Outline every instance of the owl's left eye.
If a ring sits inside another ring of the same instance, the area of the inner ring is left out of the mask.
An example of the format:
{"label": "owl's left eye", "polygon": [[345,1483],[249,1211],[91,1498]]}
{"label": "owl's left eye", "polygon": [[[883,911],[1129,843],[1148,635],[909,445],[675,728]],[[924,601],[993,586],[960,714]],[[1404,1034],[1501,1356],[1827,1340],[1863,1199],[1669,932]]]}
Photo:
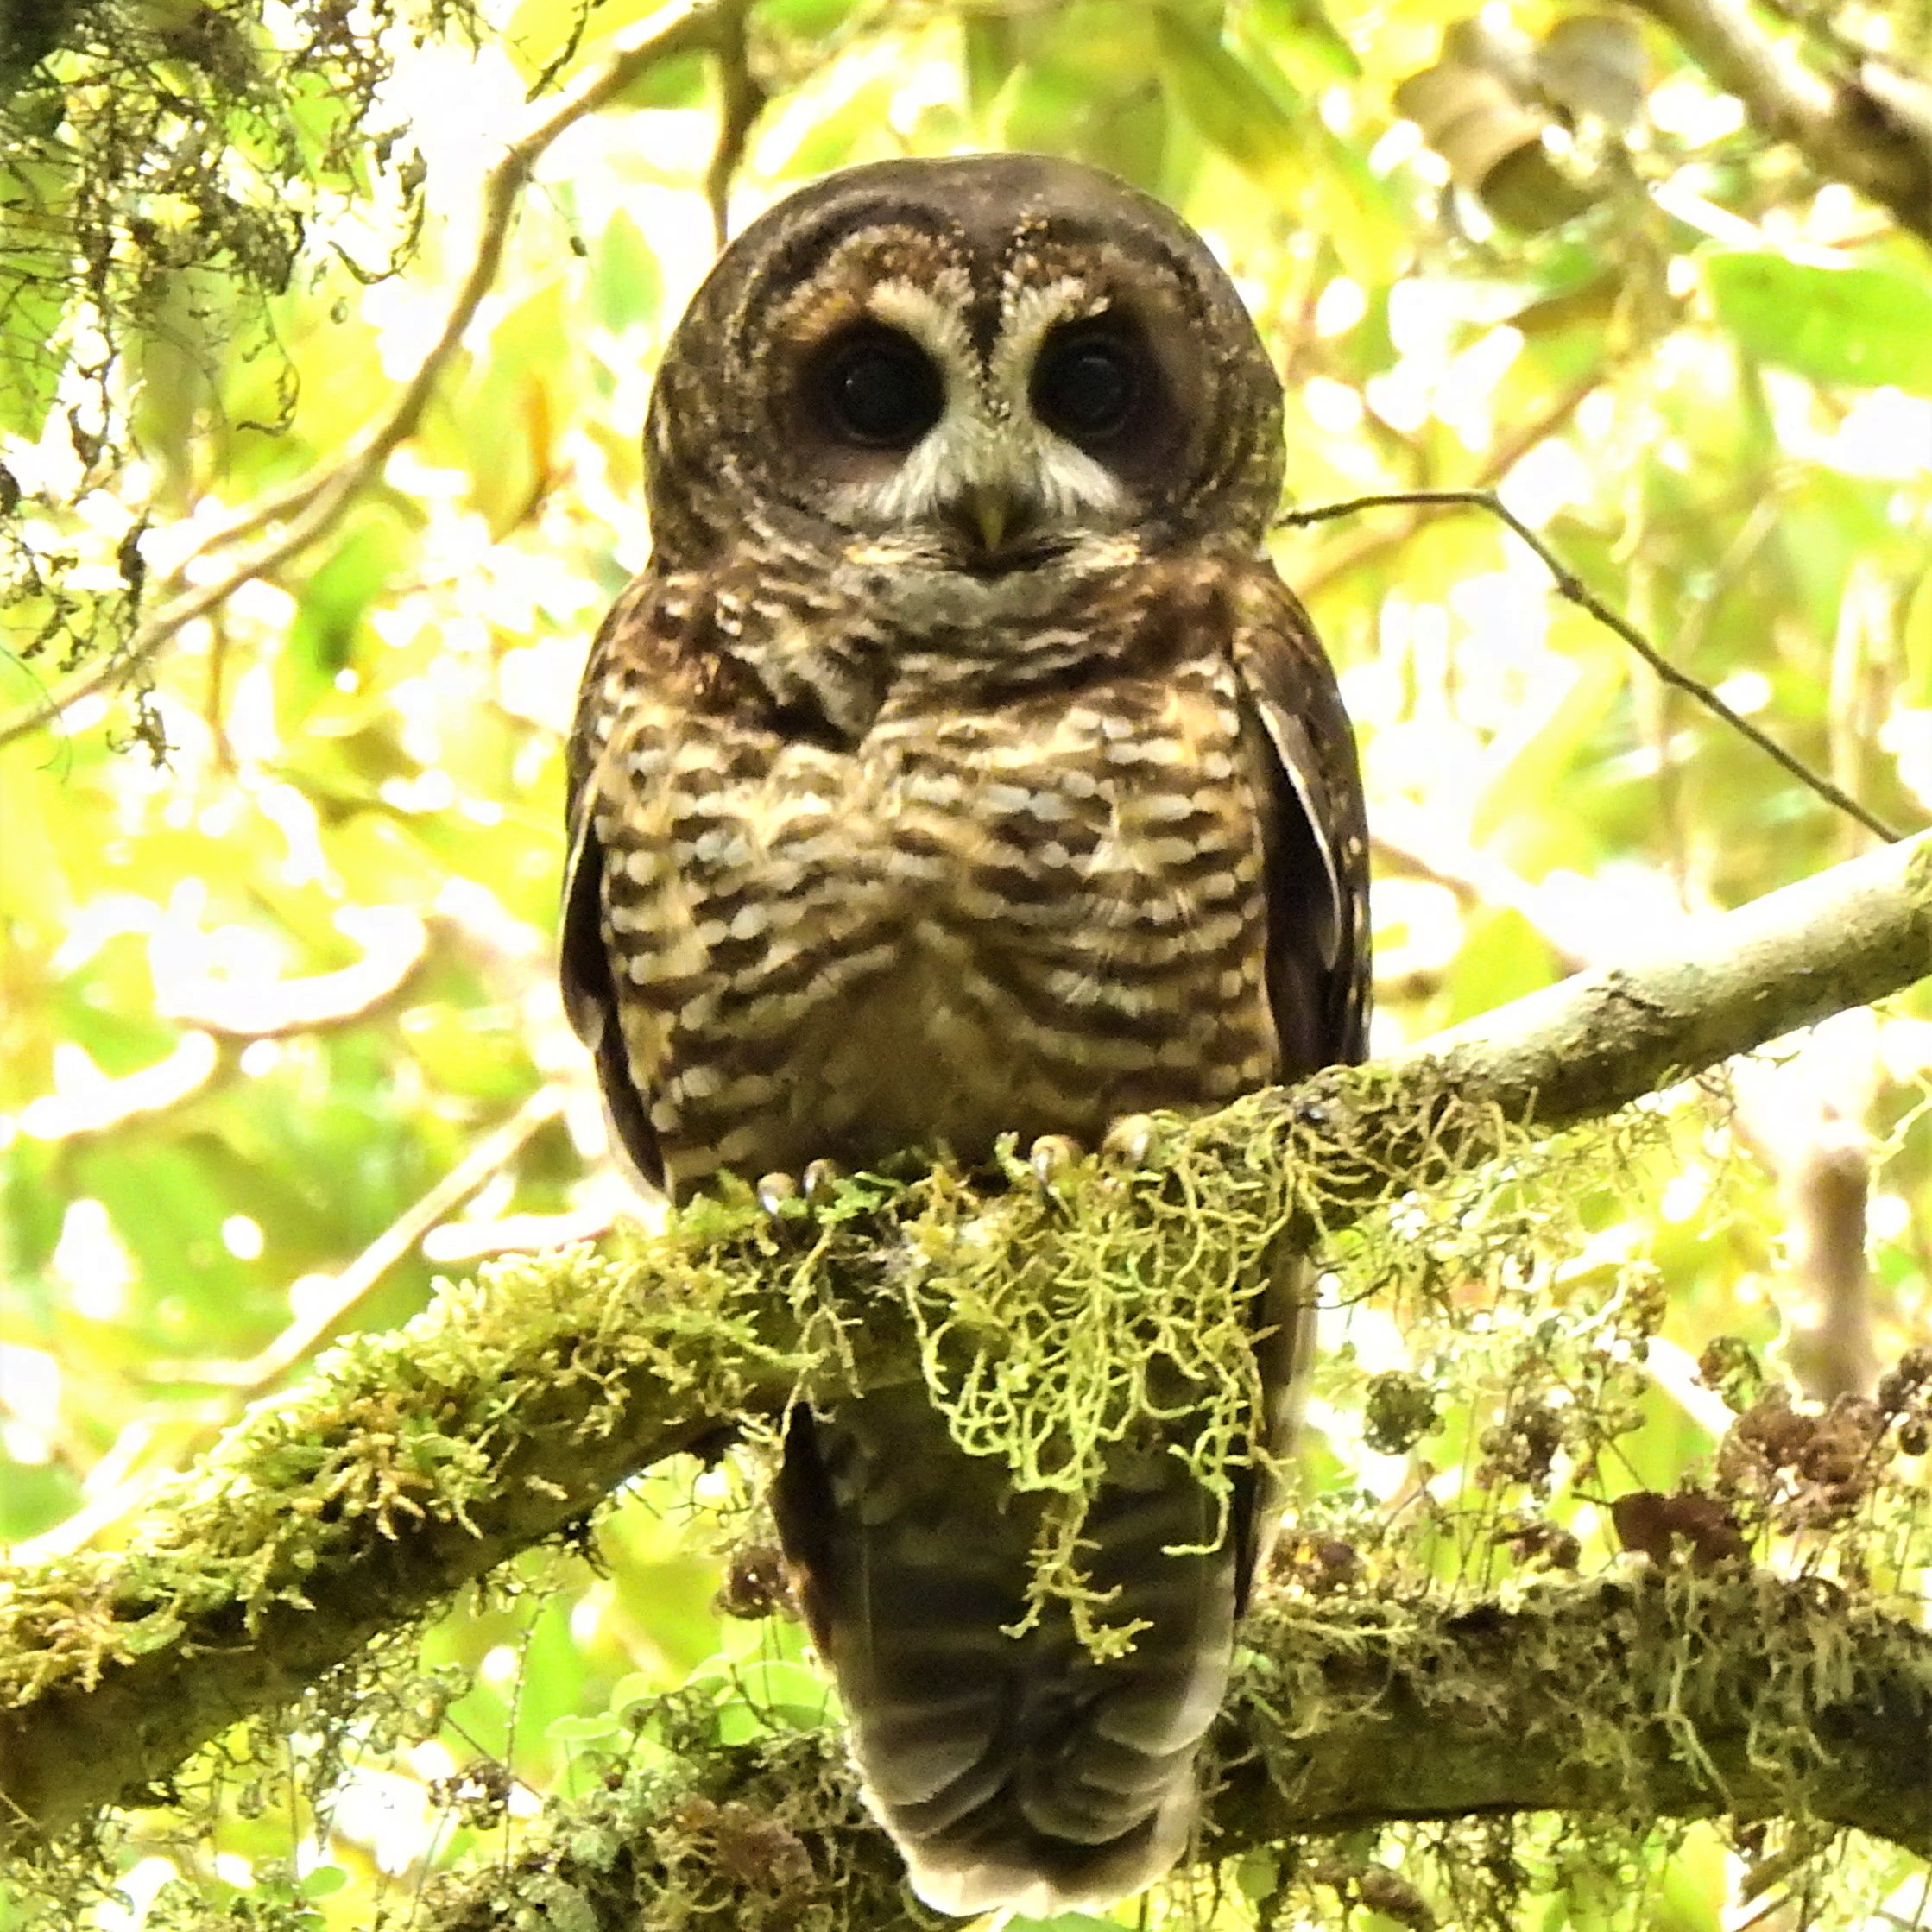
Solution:
{"label": "owl's left eye", "polygon": [[868,447],[908,448],[937,423],[944,409],[944,387],[939,373],[925,353],[905,334],[882,327],[862,327],[837,338],[819,357],[808,378],[814,401],[827,426],[844,440]]}
{"label": "owl's left eye", "polygon": [[1031,398],[1034,409],[1049,428],[1077,442],[1098,442],[1118,433],[1133,416],[1143,394],[1143,358],[1135,343],[1107,322],[1070,325],[1050,334],[1039,357],[1031,382]]}

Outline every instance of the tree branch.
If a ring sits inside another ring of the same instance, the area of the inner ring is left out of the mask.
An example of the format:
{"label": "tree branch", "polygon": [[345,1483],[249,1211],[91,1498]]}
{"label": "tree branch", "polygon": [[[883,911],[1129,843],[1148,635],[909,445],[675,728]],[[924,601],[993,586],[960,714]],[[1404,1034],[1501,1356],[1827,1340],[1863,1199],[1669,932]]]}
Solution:
{"label": "tree branch", "polygon": [[[944,1175],[899,1187],[859,1183],[821,1222],[773,1224],[752,1203],[697,1203],[665,1236],[612,1256],[580,1249],[484,1270],[395,1335],[355,1337],[294,1392],[261,1405],[131,1531],[128,1547],[0,1575],[0,1851],[31,1847],[104,1803],[134,1796],[231,1721],[281,1703],[382,1629],[422,1614],[517,1550],[576,1522],[617,1483],[662,1456],[718,1441],[736,1418],[774,1412],[801,1389],[877,1386],[922,1373],[901,1288],[912,1255],[935,1292],[945,1281],[941,1228],[958,1240],[962,1183]],[[1183,1158],[1203,1196],[1257,1169],[1323,1177],[1322,1219],[1330,1230],[1373,1205],[1520,1145],[1522,1122],[1551,1129],[1594,1116],[1837,1010],[1885,996],[1932,973],[1932,835],[1867,855],[1690,930],[1673,952],[1566,982],[1383,1064],[1331,1072],[1167,1130],[1160,1167],[1096,1210],[1131,1222]],[[976,1203],[970,1247],[977,1266],[1019,1266],[1053,1240],[1064,1212],[1053,1196],[1018,1187]],[[1254,1263],[1246,1250],[1224,1258],[1230,1272]]]}
{"label": "tree branch", "polygon": [[1740,98],[1754,125],[1772,137],[1791,142],[1821,176],[1849,185],[1889,212],[1900,225],[1925,243],[1932,243],[1932,93],[1923,82],[1873,61],[1829,79],[1758,31],[1741,0],[1635,0],[1638,6],[1667,29],[1718,86]]}
{"label": "tree branch", "polygon": [[607,106],[649,69],[691,52],[708,50],[733,56],[727,75],[724,157],[742,144],[749,112],[742,72],[742,18],[753,0],[710,0],[712,3],[664,9],[616,39],[609,54],[540,108],[483,178],[479,230],[469,268],[452,299],[439,338],[383,413],[359,433],[344,453],[238,514],[201,541],[194,555],[203,559],[273,521],[282,528],[212,581],[173,599],[108,660],[0,724],[0,747],[42,729],[82,698],[113,685],[159,655],[186,626],[217,609],[244,584],[276,570],[335,528],[349,508],[378,479],[389,456],[414,433],[498,274],[517,207],[536,163],[555,141],[578,122]]}
{"label": "tree branch", "polygon": [[[1819,1581],[1793,1581],[1739,1568],[1709,1574],[1636,1567],[1604,1581],[1554,1578],[1525,1590],[1514,1606],[1395,1605],[1355,1599],[1277,1600],[1243,1632],[1250,1653],[1215,1738],[1196,1857],[1207,1859],[1378,1825],[1555,1809],[1627,1822],[1729,1815],[1741,1822],[1797,1816],[1872,1831],[1921,1853],[1932,1849],[1932,1800],[1923,1770],[1932,1745],[1932,1637]],[[862,1809],[834,1728],[734,1747],[698,1743],[681,1752],[667,1803],[662,1772],[648,1794],[617,1787],[562,1814],[512,1866],[447,1885],[419,1920],[421,1932],[490,1932],[566,1892],[587,1932],[681,1922],[672,1906],[701,1902],[716,1922],[756,1927],[803,1923],[811,1904],[838,1902],[840,1923],[859,1932],[911,1923],[895,1859]]]}
{"label": "tree branch", "polygon": [[1454,488],[1377,493],[1282,514],[1276,521],[1277,527],[1297,527],[1348,516],[1367,509],[1388,507],[1463,507],[1484,509],[1506,525],[1544,564],[1559,596],[1583,609],[1635,652],[1665,684],[1686,693],[1772,759],[1804,786],[1881,838],[1892,841],[1903,836],[1824,774],[1815,771],[1726,702],[1714,689],[1675,666],[1638,627],[1595,595],[1544,540],[1491,489]]}

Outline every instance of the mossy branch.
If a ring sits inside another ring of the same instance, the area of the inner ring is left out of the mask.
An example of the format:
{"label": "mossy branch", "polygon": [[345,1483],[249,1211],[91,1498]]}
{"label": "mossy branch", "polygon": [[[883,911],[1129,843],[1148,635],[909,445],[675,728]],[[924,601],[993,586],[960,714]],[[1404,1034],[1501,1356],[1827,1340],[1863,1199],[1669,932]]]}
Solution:
{"label": "mossy branch", "polygon": [[[137,1521],[123,1549],[0,1574],[0,1850],[29,1850],[104,1803],[135,1798],[233,1720],[279,1705],[382,1630],[423,1613],[520,1548],[567,1528],[617,1483],[666,1455],[717,1440],[744,1416],[773,1413],[802,1388],[869,1386],[921,1375],[935,1321],[963,1335],[1003,1332],[987,1310],[1001,1284],[1026,1283],[1074,1238],[1158,1260],[1178,1228],[1192,1267],[1232,1279],[1290,1212],[1334,1230],[1377,1203],[1478,1166],[1535,1127],[1555,1128],[1596,1115],[1831,1013],[1888,995],[1932,973],[1932,836],[1865,856],[1680,934],[1657,957],[1567,982],[1394,1059],[1253,1096],[1200,1121],[1171,1123],[1152,1165],[1124,1173],[1083,1170],[1068,1193],[1020,1187],[982,1197],[945,1169],[907,1184],[856,1183],[817,1219],[773,1225],[751,1201],[699,1203],[667,1235],[600,1256],[583,1249],[496,1267],[452,1288],[401,1331],[351,1340],[299,1388],[257,1406],[193,1473]],[[1487,1695],[1514,1696],[1506,1665]]]}
{"label": "mossy branch", "polygon": [[[1374,1826],[1558,1809],[1615,1823],[1727,1815],[1743,1822],[1790,1816],[1873,1831],[1919,1852],[1932,1851],[1932,1636],[1829,1585],[1736,1568],[1710,1574],[1646,1568],[1593,1582],[1556,1577],[1525,1591],[1511,1607],[1393,1603],[1347,1597],[1280,1606],[1254,1619],[1237,1689],[1217,1730],[1196,1856],[1209,1860],[1272,1847],[1279,1878],[1295,1885],[1297,1843]],[[910,1916],[895,1858],[860,1808],[836,1730],[792,1733],[734,1749],[692,1737],[667,1771],[612,1779],[588,1803],[564,1807],[516,1861],[446,1882],[415,1921],[423,1932],[495,1932],[536,1906],[589,1932],[650,1932],[704,1915],[754,1931],[834,1923],[852,1932],[943,1922]]]}

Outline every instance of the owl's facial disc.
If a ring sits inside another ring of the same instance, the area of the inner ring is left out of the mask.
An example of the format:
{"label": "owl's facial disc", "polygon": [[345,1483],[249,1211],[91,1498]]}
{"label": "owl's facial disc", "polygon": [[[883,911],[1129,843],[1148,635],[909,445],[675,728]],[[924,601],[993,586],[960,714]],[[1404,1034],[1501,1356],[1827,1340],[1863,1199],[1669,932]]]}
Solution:
{"label": "owl's facial disc", "polygon": [[1027,598],[1031,568],[1111,569],[1110,558],[1257,548],[1277,508],[1283,457],[1280,384],[1237,289],[1203,239],[1161,204],[1097,170],[1040,155],[984,155],[866,163],[805,186],[759,217],[721,255],[666,349],[647,424],[645,481],[655,550],[665,567],[692,567],[751,547],[790,559],[811,552],[958,581],[943,589],[972,604],[979,579],[1010,578],[1001,598]]}

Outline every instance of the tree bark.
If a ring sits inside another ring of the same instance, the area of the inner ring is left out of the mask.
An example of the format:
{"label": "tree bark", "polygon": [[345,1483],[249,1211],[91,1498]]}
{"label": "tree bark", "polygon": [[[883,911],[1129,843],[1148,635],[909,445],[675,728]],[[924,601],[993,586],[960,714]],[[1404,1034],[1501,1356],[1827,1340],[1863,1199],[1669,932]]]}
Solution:
{"label": "tree bark", "polygon": [[1666,28],[1719,87],[1739,96],[1755,126],[1771,136],[1792,142],[1820,176],[1845,183],[1888,211],[1906,231],[1932,243],[1932,86],[1923,79],[1872,60],[1846,63],[1839,73],[1828,79],[1764,34],[1740,0],[1635,0],[1639,8]]}
{"label": "tree bark", "polygon": [[[517,1550],[571,1525],[613,1487],[666,1454],[702,1446],[821,1381],[865,1387],[921,1373],[902,1297],[886,1288],[904,1272],[919,1189],[877,1189],[874,1217],[823,1234],[773,1226],[751,1203],[698,1205],[665,1240],[602,1257],[581,1249],[484,1271],[392,1335],[354,1338],[295,1390],[261,1405],[134,1526],[126,1548],[0,1573],[0,1852],[29,1852],[104,1803],[131,1800],[233,1720],[282,1704],[382,1630],[423,1614]],[[1840,1009],[1879,998],[1932,974],[1932,835],[1878,851],[1689,930],[1666,952],[1556,986],[1390,1061],[1330,1073],[1171,1129],[1164,1145],[1211,1179],[1216,1156],[1297,1163],[1328,1176],[1322,1219],[1329,1228],[1386,1198],[1474,1165],[1519,1140],[1524,1124],[1552,1129],[1595,1115]],[[1282,1736],[1270,1748],[1307,1750],[1310,1768],[1268,1799],[1237,1775],[1227,1802],[1262,1835],[1340,1815],[1405,1815],[1396,1784],[1366,1796],[1373,1770]],[[1432,1810],[1569,1801],[1574,1785],[1539,1777],[1509,1723],[1451,1712],[1494,1782],[1440,1786]],[[1881,1702],[1892,1752],[1876,1755],[1869,1824],[1909,1842],[1932,1841],[1932,1778],[1885,1796],[1878,1771],[1928,1746],[1917,1692]],[[1507,1644],[1476,1645],[1476,1633],[1512,1627],[1501,1613],[1455,1613],[1482,1689],[1468,1710],[1506,1711],[1528,1691]],[[1048,1237],[1058,1209],[1051,1197],[1019,1189],[986,1199],[979,1231],[1018,1258]],[[1910,1683],[1923,1639],[1904,1625],[1886,1625]],[[836,1272],[823,1259],[834,1234],[844,1244]],[[1398,1638],[1408,1669],[1430,1654]]]}

